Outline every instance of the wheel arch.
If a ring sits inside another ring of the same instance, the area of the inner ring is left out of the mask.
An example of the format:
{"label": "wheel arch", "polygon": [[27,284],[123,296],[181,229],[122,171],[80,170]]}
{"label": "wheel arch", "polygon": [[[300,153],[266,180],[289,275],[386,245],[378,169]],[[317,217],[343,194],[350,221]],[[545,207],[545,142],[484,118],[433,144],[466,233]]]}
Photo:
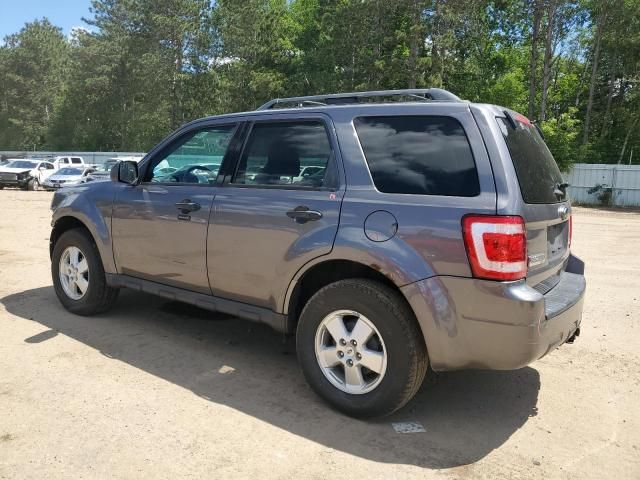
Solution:
{"label": "wheel arch", "polygon": [[56,220],[52,228],[49,240],[49,248],[50,260],[52,257],[54,248],[56,243],[61,236],[63,234],[67,231],[78,228],[84,230],[90,237],[93,242],[96,243],[96,239],[86,224],[76,217],[70,215],[66,215]]}
{"label": "wheel arch", "polygon": [[341,280],[352,278],[364,278],[376,281],[396,291],[412,311],[411,306],[399,286],[391,279],[381,272],[368,265],[356,261],[345,259],[330,259],[313,264],[292,280],[286,295],[283,312],[288,316],[289,331],[294,332],[303,307],[313,294],[328,284]]}

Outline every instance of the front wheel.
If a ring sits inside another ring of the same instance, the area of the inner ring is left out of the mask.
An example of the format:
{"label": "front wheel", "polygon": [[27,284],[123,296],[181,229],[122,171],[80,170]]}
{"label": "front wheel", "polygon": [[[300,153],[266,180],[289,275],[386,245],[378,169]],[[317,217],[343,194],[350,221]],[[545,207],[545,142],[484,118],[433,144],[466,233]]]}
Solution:
{"label": "front wheel", "polygon": [[72,229],[63,233],[56,242],[53,250],[51,267],[54,289],[59,300],[68,311],[81,315],[90,315],[106,311],[112,306],[118,296],[118,289],[107,286],[104,270],[97,247],[89,235],[82,229]]}
{"label": "front wheel", "polygon": [[40,186],[39,180],[37,178],[33,178],[27,182],[27,190],[32,191],[34,191],[39,190]]}
{"label": "front wheel", "polygon": [[312,388],[322,397],[339,410],[356,417],[371,417],[387,415],[404,406],[417,392],[425,376],[429,364],[423,337],[412,312],[399,293],[380,283],[365,279],[349,279],[336,282],[323,288],[314,295],[303,309],[298,327],[296,343],[299,361],[306,379]]}

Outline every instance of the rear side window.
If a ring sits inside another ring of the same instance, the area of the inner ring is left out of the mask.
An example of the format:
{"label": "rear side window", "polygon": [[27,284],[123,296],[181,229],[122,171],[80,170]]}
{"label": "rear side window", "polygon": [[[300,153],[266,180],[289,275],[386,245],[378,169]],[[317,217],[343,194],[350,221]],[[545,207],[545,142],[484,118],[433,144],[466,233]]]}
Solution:
{"label": "rear side window", "polygon": [[379,117],[356,117],[354,124],[374,182],[377,189],[382,192],[389,193],[453,196],[469,197],[478,195],[480,191],[478,176],[470,145],[461,124],[455,118],[440,116],[397,116]]}
{"label": "rear side window", "polygon": [[319,121],[300,121],[293,122],[257,123],[253,126],[239,163],[237,171],[232,183],[237,184],[267,186],[319,188],[332,187],[336,185],[335,172],[331,161],[332,150],[328,135],[323,123]]}
{"label": "rear side window", "polygon": [[498,117],[497,120],[509,151],[516,173],[524,202],[536,204],[557,203],[565,200],[565,194],[561,188],[563,183],[562,175],[551,153],[534,125],[530,123],[528,119],[519,115],[514,116],[515,127],[505,118]]}

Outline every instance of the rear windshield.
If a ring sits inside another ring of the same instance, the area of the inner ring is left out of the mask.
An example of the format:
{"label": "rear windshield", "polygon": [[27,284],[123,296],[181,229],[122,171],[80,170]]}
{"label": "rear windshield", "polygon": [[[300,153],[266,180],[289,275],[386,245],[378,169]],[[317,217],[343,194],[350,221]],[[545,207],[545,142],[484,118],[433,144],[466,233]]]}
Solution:
{"label": "rear windshield", "polygon": [[523,121],[518,121],[517,115],[514,128],[506,118],[496,118],[505,139],[516,173],[524,202],[538,204],[557,203],[566,199],[566,189],[563,185],[563,179],[560,171],[551,153],[534,125],[523,117]]}
{"label": "rear windshield", "polygon": [[377,189],[382,192],[389,193],[453,196],[469,197],[478,195],[480,190],[478,176],[470,145],[461,124],[455,118],[440,116],[377,116],[355,118],[354,124],[374,182]]}

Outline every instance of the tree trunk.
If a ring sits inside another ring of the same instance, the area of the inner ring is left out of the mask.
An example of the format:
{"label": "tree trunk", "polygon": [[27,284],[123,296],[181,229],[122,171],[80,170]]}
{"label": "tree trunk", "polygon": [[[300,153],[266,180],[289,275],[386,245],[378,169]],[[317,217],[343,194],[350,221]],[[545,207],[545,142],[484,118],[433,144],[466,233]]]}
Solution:
{"label": "tree trunk", "polygon": [[618,164],[621,164],[625,153],[628,142],[632,132],[634,131],[635,127],[638,122],[638,117],[636,117],[632,123],[630,128],[627,129],[627,131],[619,157]]}
{"label": "tree trunk", "polygon": [[593,60],[592,69],[587,107],[585,116],[584,129],[582,141],[582,145],[586,145],[588,142],[590,121],[596,82],[597,78],[598,67],[601,43],[605,20],[605,11],[603,10],[598,17],[597,24]]}
{"label": "tree trunk", "polygon": [[610,116],[612,101],[616,77],[616,69],[615,67],[616,63],[614,58],[610,67],[611,69],[608,88],[607,98],[603,124],[601,131],[600,137],[601,139],[605,138],[609,128]]}
{"label": "tree trunk", "polygon": [[531,42],[530,69],[529,74],[529,92],[528,115],[532,119],[534,115],[536,90],[537,86],[537,74],[538,52],[538,40],[540,27],[542,16],[542,10],[540,4],[540,0],[533,0],[533,28]]}
{"label": "tree trunk", "polygon": [[417,62],[421,37],[421,21],[422,5],[420,0],[414,0],[412,7],[412,22],[410,34],[410,49],[409,56],[407,61],[409,78],[408,79],[408,88],[416,88],[417,82]]}
{"label": "tree trunk", "polygon": [[539,119],[543,122],[546,118],[546,110],[548,94],[548,87],[551,74],[551,65],[553,58],[555,48],[553,44],[554,32],[556,18],[557,4],[557,0],[550,0],[548,7],[548,14],[547,29],[545,39],[545,51],[543,63],[543,82],[541,96],[541,106]]}

